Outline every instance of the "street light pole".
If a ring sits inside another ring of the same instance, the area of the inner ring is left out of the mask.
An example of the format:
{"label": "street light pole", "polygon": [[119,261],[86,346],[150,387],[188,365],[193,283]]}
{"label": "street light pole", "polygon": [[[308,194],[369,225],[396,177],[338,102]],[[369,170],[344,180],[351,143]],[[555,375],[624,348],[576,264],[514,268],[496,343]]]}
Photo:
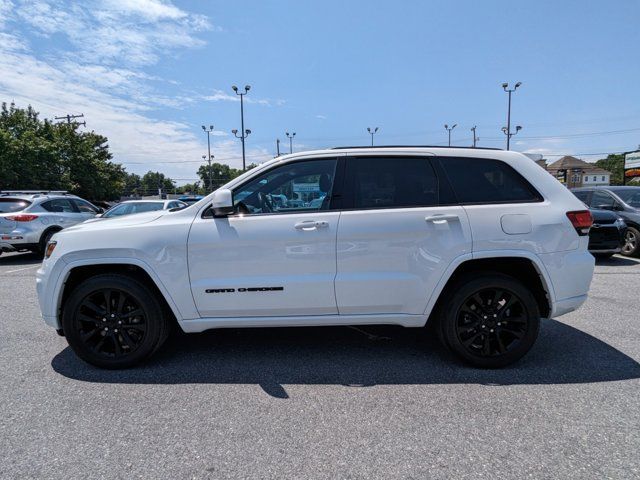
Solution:
{"label": "street light pole", "polygon": [[[210,144],[210,133],[214,130],[214,126],[213,125],[209,125],[208,129],[203,124],[202,127],[203,131],[207,133],[207,138],[208,154],[209,158],[212,158]],[[204,155],[203,158],[205,158]],[[211,183],[210,186],[211,188]]]}
{"label": "street light pole", "polygon": [[451,144],[451,132],[455,127],[456,129],[457,124],[455,124],[450,127],[449,128],[448,124],[445,124],[444,127],[448,132],[448,145],[450,148]]}
{"label": "street light pole", "polygon": [[292,146],[293,138],[295,137],[296,133],[297,132],[293,132],[290,136],[290,134],[291,133],[287,132],[286,133],[287,138],[289,138],[290,146],[290,154],[291,154],[293,150],[292,151]]}
{"label": "street light pole", "polygon": [[280,155],[280,140],[281,139],[277,138],[276,143],[277,150],[277,154],[276,157],[279,157]]}
{"label": "street light pole", "polygon": [[479,139],[480,138],[476,136],[476,126],[475,126],[471,128],[471,130],[473,133],[473,148],[476,148],[476,143]]}
{"label": "street light pole", "polygon": [[240,97],[241,109],[241,134],[239,137],[237,134],[237,130],[232,130],[232,132],[236,138],[241,138],[242,148],[243,171],[246,171],[245,140],[252,131],[248,129],[245,130],[244,125],[243,100],[244,95],[246,95],[250,89],[250,85],[246,85],[244,88],[244,92],[240,93],[237,86],[233,85],[232,90]]}
{"label": "street light pole", "polygon": [[367,130],[371,136],[371,145],[373,148],[374,144],[374,134],[378,132],[379,128],[380,127],[375,127],[374,129],[367,127]]}
{"label": "street light pole", "polygon": [[[510,140],[511,136],[516,135],[511,133],[511,123],[510,119],[511,115],[511,99],[512,93],[516,91],[518,87],[522,86],[522,82],[517,82],[514,86],[514,88],[510,89],[508,83],[503,83],[502,86],[503,90],[508,93],[508,108],[507,123],[507,127],[503,127],[502,130],[507,137],[507,150],[510,150]],[[517,127],[516,132],[520,129],[523,127]]]}

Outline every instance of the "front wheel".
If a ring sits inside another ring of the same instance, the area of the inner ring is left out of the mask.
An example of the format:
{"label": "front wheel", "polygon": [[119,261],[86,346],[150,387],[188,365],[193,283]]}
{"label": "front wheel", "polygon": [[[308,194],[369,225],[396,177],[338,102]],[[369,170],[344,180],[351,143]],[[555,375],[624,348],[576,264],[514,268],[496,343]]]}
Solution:
{"label": "front wheel", "polygon": [[74,290],[63,307],[62,323],[64,334],[73,351],[84,361],[101,368],[114,369],[131,367],[145,360],[159,348],[167,337],[169,330],[169,323],[157,298],[144,284],[128,276],[116,274],[105,274],[90,278]]}
{"label": "front wheel", "polygon": [[462,359],[475,366],[485,368],[500,368],[514,363],[526,354],[534,344],[538,334],[540,322],[540,315],[537,303],[531,291],[515,278],[505,275],[497,273],[493,274],[471,275],[460,280],[454,288],[449,289],[450,295],[446,300],[439,320],[440,336],[446,346]]}
{"label": "front wheel", "polygon": [[621,253],[626,256],[640,256],[640,232],[635,228],[629,226],[625,234],[624,242]]}

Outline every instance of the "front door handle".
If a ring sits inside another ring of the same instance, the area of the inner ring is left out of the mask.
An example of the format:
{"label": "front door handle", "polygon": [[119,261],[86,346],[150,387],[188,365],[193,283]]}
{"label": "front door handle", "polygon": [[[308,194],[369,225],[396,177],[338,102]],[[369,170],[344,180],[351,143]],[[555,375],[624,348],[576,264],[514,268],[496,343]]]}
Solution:
{"label": "front door handle", "polygon": [[315,230],[319,228],[325,228],[329,226],[329,223],[326,221],[316,221],[311,220],[307,221],[302,221],[295,224],[294,228],[298,230],[302,230],[306,231]]}
{"label": "front door handle", "polygon": [[434,223],[445,223],[449,221],[459,220],[459,216],[454,214],[437,214],[435,215],[429,216],[425,218],[426,223],[427,222]]}

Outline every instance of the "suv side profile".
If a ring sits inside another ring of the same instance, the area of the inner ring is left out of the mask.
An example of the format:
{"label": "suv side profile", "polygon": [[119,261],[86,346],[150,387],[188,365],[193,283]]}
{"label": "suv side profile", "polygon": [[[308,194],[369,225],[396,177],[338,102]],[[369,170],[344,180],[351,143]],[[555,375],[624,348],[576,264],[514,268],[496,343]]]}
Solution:
{"label": "suv side profile", "polygon": [[609,210],[614,212],[624,219],[627,226],[621,253],[626,256],[640,257],[640,187],[636,186],[603,186],[601,187],[584,187],[572,189],[572,192],[587,205],[594,209]]}
{"label": "suv side profile", "polygon": [[68,227],[94,217],[104,210],[76,196],[61,192],[6,191],[0,193],[0,252],[27,251],[43,253],[46,245],[54,234]]}
{"label": "suv side profile", "polygon": [[[528,352],[536,340],[541,318],[556,317],[576,309],[586,300],[595,262],[587,250],[591,215],[581,202],[544,170],[520,153],[494,150],[433,147],[377,147],[324,150],[282,156],[252,169],[190,207],[177,211],[159,211],[76,226],[59,233],[47,248],[46,258],[37,274],[37,288],[44,321],[65,336],[70,346],[81,359],[102,368],[125,368],[147,359],[161,346],[175,320],[184,332],[198,332],[215,328],[390,324],[416,328],[432,325],[445,346],[471,365],[493,368],[512,364]],[[278,196],[296,201],[273,201]]]}

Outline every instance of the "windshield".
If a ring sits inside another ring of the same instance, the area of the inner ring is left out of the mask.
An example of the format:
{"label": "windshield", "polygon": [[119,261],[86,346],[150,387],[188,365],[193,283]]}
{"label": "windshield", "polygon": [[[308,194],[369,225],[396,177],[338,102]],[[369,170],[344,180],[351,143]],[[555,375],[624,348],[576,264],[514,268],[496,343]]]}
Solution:
{"label": "windshield", "polygon": [[102,218],[107,218],[144,212],[162,210],[164,206],[164,202],[134,202],[130,203],[124,203],[113,207],[104,214]]}
{"label": "windshield", "polygon": [[10,213],[22,211],[30,205],[31,205],[31,202],[22,199],[10,198],[0,198],[0,213]]}
{"label": "windshield", "polygon": [[625,203],[635,208],[640,208],[640,187],[632,187],[625,189],[616,189],[615,194],[619,196]]}

